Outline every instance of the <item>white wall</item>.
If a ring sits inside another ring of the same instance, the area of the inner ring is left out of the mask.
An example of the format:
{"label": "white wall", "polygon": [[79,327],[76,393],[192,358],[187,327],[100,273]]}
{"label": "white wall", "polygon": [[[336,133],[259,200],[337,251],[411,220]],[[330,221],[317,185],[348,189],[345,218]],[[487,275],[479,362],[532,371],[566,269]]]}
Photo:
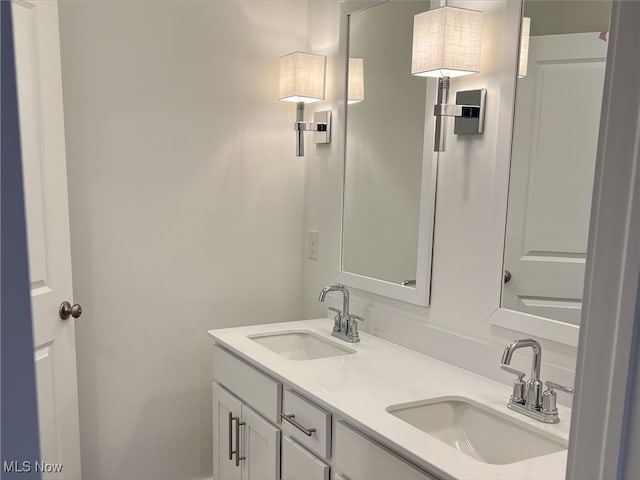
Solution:
{"label": "white wall", "polygon": [[61,0],[60,13],[75,301],[83,304],[85,314],[77,324],[78,365],[83,478],[91,479],[185,479],[211,476],[211,345],[205,332],[211,328],[298,319],[302,316],[301,287],[303,244],[304,160],[294,157],[293,106],[277,100],[278,56],[307,46],[307,2],[162,0],[114,1]]}
{"label": "white wall", "polygon": [[[460,6],[485,11],[481,73],[452,81],[451,99],[458,89],[487,88],[487,115],[484,136],[477,138],[455,137],[448,128],[447,151],[439,157],[432,282],[431,305],[425,309],[361,292],[352,292],[353,310],[368,317],[362,328],[387,339],[509,384],[512,379],[498,368],[501,352],[509,340],[530,335],[491,326],[487,321],[498,305],[501,285],[509,149],[508,126],[511,122],[517,39],[518,3],[507,0],[449,1],[451,6]],[[319,261],[305,260],[304,292],[306,317],[326,315],[326,306],[317,302],[318,291],[324,286],[335,281],[340,251],[340,205],[342,168],[336,142],[329,149],[315,151],[315,157],[306,164],[306,180],[305,227],[320,230],[321,246]],[[334,27],[340,20],[340,6],[333,2],[310,3],[310,17],[326,18],[326,22],[315,21],[310,26],[310,45],[313,51],[330,55],[329,75],[332,63],[336,66],[339,37]],[[549,341],[541,341],[544,349],[543,377],[572,384],[576,349]],[[326,102],[317,107],[338,109],[340,94],[335,88],[337,79],[333,77]],[[530,358],[521,355],[513,363],[528,372]],[[427,100],[427,109],[435,102],[435,97]]]}

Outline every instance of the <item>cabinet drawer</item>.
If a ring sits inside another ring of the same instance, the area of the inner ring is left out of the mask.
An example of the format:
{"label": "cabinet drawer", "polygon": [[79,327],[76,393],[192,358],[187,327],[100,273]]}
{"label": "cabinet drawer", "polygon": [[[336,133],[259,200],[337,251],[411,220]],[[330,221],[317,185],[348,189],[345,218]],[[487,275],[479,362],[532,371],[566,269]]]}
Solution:
{"label": "cabinet drawer", "polygon": [[215,380],[253,408],[274,424],[278,424],[281,400],[281,385],[271,378],[241,360],[217,345],[213,347],[213,372]]}
{"label": "cabinet drawer", "polygon": [[347,426],[341,422],[336,422],[335,434],[335,448],[333,465],[335,470],[350,480],[436,480],[436,478],[420,471],[395,454]]}
{"label": "cabinet drawer", "polygon": [[[330,455],[331,435],[331,415],[308,401],[298,394],[291,390],[285,390],[284,394],[282,412],[284,416],[295,416],[288,422],[285,417],[282,420],[282,430],[308,449],[321,457],[328,459]],[[315,429],[311,435],[306,434],[303,430],[293,425],[293,421],[306,430]]]}
{"label": "cabinet drawer", "polygon": [[282,436],[282,455],[281,476],[282,480],[329,480],[329,466],[304,449],[305,448],[297,444],[290,437]]}

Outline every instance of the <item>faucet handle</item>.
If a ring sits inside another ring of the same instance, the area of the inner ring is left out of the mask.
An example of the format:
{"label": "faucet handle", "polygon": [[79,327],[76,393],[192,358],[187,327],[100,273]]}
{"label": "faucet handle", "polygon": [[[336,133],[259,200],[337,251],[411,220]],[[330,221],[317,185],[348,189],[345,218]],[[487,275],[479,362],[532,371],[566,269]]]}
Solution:
{"label": "faucet handle", "polygon": [[513,387],[512,394],[510,400],[511,402],[521,404],[525,402],[525,383],[523,379],[525,375],[525,373],[509,366],[503,364],[500,368],[508,372],[516,375],[517,377],[513,382]]}
{"label": "faucet handle", "polygon": [[549,381],[544,382],[549,387],[545,391],[542,396],[542,406],[541,410],[543,414],[557,417],[558,412],[556,404],[557,402],[557,395],[555,391],[556,389],[566,393],[572,394],[575,389]]}
{"label": "faucet handle", "polygon": [[565,393],[572,394],[574,393],[574,389],[570,387],[569,387],[549,381],[546,381],[545,383],[549,390],[554,391],[552,390],[556,389]]}
{"label": "faucet handle", "polygon": [[364,321],[366,320],[362,317],[351,313],[347,315],[347,324],[346,326],[347,330],[347,334],[351,336],[356,342],[359,341],[358,325],[358,321]]}
{"label": "faucet handle", "polygon": [[333,332],[339,332],[340,330],[340,326],[342,318],[342,311],[338,309],[333,307],[329,307],[329,310],[335,313],[334,322]]}

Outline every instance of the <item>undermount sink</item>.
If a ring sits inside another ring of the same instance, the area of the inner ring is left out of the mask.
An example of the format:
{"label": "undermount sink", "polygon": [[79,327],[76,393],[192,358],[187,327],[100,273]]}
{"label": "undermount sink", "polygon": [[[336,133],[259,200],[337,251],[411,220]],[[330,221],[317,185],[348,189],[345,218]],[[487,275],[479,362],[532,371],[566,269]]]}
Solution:
{"label": "undermount sink", "polygon": [[508,464],[565,450],[568,446],[562,439],[542,434],[490,409],[468,399],[459,397],[450,397],[421,402],[391,406],[386,409],[389,413],[445,443],[463,453],[487,464]]}
{"label": "undermount sink", "polygon": [[356,351],[348,347],[339,345],[316,334],[308,331],[301,330],[299,331],[292,331],[280,332],[269,334],[248,336],[250,339],[258,343],[272,351],[290,360],[308,360],[353,354]]}

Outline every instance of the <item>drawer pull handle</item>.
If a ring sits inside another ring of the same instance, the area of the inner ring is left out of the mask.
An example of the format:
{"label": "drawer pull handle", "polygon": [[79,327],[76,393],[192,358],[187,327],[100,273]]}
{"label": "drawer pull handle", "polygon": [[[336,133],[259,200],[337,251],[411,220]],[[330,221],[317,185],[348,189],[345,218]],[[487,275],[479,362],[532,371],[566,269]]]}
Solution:
{"label": "drawer pull handle", "polygon": [[[228,443],[229,447],[229,460],[233,460],[233,455],[236,454],[235,466],[239,466],[241,460],[245,460],[246,456],[240,456],[240,426],[244,426],[246,423],[240,421],[240,418],[235,416],[230,412],[228,415],[228,427],[229,439]],[[235,449],[232,448],[233,440],[233,430],[232,426],[234,421],[236,422],[235,431]]]}
{"label": "drawer pull handle", "polygon": [[228,448],[229,460],[232,460],[234,452],[232,448],[233,441],[232,436],[232,424],[235,418],[232,412],[228,412]]}
{"label": "drawer pull handle", "polygon": [[240,461],[247,458],[244,456],[240,456],[240,426],[246,425],[246,422],[241,422],[239,417],[233,417],[236,421],[235,433],[236,437],[235,451],[234,452],[236,456],[235,463],[236,467],[240,466]]}
{"label": "drawer pull handle", "polygon": [[306,436],[311,437],[316,431],[316,429],[314,428],[307,429],[296,421],[295,420],[295,415],[293,414],[287,415],[283,413],[281,413],[281,418],[289,423],[305,434]]}

